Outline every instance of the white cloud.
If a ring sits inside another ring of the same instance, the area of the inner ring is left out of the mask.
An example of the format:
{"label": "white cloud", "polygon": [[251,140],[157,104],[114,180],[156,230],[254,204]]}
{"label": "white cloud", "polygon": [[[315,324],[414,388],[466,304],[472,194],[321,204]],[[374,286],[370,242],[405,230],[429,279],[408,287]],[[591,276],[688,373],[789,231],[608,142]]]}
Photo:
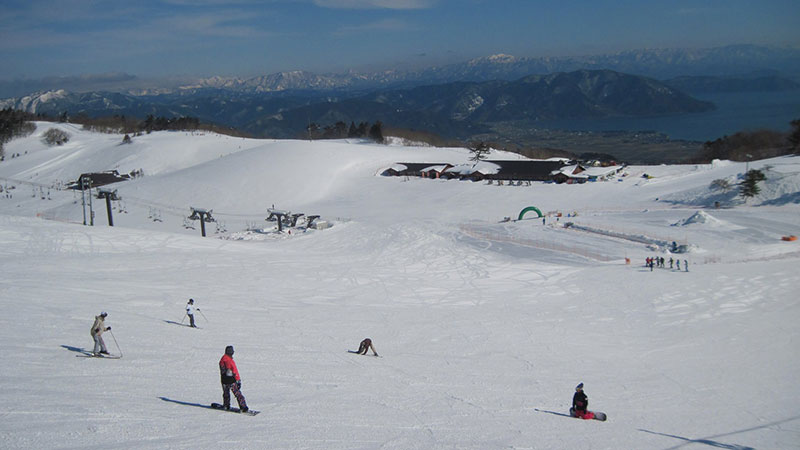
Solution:
{"label": "white cloud", "polygon": [[361,25],[345,26],[340,28],[333,34],[338,35],[343,35],[358,34],[366,32],[381,31],[402,31],[408,29],[408,25],[404,22],[400,20],[388,19]]}
{"label": "white cloud", "polygon": [[398,10],[417,9],[425,9],[434,6],[439,0],[313,0],[314,4],[320,7],[342,9],[394,9]]}

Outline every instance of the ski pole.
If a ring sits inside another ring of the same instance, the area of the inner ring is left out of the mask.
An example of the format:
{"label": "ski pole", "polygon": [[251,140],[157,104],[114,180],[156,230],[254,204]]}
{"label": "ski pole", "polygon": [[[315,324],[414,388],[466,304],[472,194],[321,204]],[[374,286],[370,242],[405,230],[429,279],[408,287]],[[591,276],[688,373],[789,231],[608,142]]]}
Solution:
{"label": "ski pole", "polygon": [[117,346],[119,353],[120,358],[122,357],[122,353],[118,343],[114,335],[112,330],[109,330],[110,335],[111,334],[116,346]]}
{"label": "ski pole", "polygon": [[186,312],[182,318],[181,323],[182,325],[184,321],[187,316],[187,314]]}
{"label": "ski pole", "polygon": [[208,319],[207,318],[202,311],[198,308],[197,311],[201,313],[201,314],[208,323]]}

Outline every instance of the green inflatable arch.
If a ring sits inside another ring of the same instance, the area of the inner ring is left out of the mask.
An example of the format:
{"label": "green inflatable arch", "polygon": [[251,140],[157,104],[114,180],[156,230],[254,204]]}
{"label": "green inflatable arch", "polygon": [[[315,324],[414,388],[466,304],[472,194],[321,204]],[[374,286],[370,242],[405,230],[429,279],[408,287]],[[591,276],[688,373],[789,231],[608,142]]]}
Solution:
{"label": "green inflatable arch", "polygon": [[524,208],[519,215],[518,220],[522,220],[524,215],[528,212],[531,211],[535,211],[538,215],[538,217],[543,217],[542,213],[538,208],[534,206]]}

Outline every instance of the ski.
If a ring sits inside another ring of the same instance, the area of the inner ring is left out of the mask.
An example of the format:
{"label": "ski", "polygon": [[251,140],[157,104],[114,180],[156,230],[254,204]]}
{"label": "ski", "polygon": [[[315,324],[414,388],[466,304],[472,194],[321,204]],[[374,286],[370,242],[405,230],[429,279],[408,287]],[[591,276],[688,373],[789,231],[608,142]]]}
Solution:
{"label": "ski", "polygon": [[77,357],[91,358],[110,359],[118,359],[122,358],[122,355],[104,355],[84,354],[74,355]]}
{"label": "ski", "polygon": [[241,412],[240,408],[232,407],[226,410],[221,404],[217,403],[211,403],[210,407],[213,409],[234,413],[247,415],[254,416],[260,413],[260,411],[250,409],[245,412]]}

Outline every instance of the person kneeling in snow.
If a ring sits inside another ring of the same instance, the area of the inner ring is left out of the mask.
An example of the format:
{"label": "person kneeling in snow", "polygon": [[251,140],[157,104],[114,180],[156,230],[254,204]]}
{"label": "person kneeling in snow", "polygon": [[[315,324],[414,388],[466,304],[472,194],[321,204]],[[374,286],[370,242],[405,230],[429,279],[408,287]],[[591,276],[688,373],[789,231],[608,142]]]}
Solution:
{"label": "person kneeling in snow", "polygon": [[370,338],[365,338],[360,344],[359,349],[357,353],[361,355],[366,355],[368,350],[370,349],[374,352],[374,356],[378,356],[377,352],[375,351],[374,347]]}
{"label": "person kneeling in snow", "polygon": [[593,419],[595,414],[590,411],[587,411],[588,405],[588,398],[583,391],[583,383],[581,383],[576,387],[576,391],[573,397],[573,405],[570,410],[570,414],[574,417],[582,418],[586,420]]}
{"label": "person kneeling in snow", "polygon": [[225,353],[220,360],[219,363],[223,393],[223,409],[230,410],[230,392],[232,391],[238,403],[241,412],[246,412],[249,410],[244,397],[241,391],[241,379],[236,365],[233,359],[234,350],[233,346],[228,345],[225,350]]}

